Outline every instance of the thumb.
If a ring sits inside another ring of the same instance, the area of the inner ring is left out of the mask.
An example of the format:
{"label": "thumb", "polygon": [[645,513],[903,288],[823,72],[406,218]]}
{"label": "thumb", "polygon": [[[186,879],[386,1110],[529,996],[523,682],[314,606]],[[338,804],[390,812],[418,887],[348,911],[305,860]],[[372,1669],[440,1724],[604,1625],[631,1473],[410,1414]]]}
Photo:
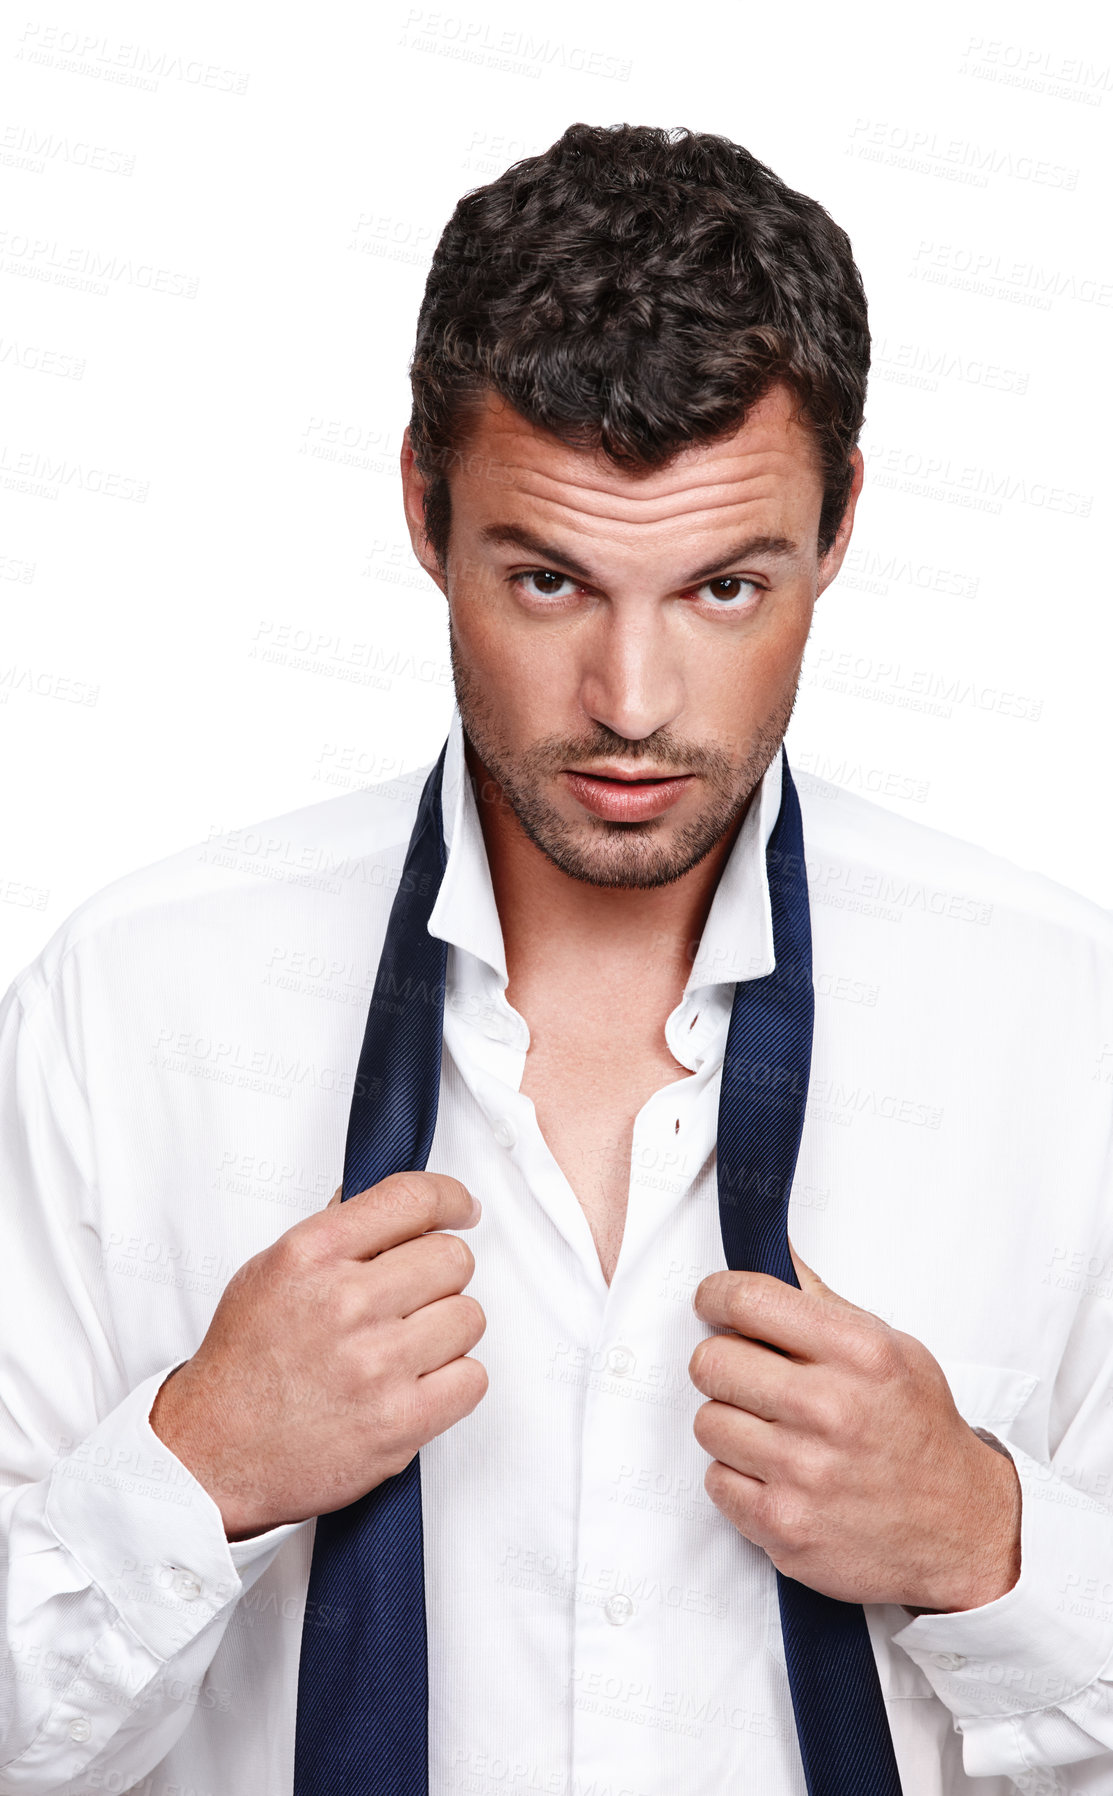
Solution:
{"label": "thumb", "polygon": [[330,1208],[339,1205],[342,1199],[342,1191],[343,1187],[341,1183],[337,1188],[326,1207]]}
{"label": "thumb", "polygon": [[822,1298],[852,1308],[858,1307],[832,1290],[802,1259],[789,1238],[788,1243],[790,1255],[801,1289],[805,1294]]}

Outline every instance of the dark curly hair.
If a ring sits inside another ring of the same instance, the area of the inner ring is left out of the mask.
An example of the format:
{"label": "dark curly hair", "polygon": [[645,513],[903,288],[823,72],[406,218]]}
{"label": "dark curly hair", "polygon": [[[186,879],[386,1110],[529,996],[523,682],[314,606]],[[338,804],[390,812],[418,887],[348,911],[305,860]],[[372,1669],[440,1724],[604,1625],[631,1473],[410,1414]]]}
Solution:
{"label": "dark curly hair", "polygon": [[444,564],[450,527],[448,476],[485,392],[494,390],[528,420],[574,448],[597,448],[631,473],[659,468],[688,446],[729,435],[774,381],[789,386],[815,436],[824,482],[818,548],[830,547],[847,502],[852,476],[850,460],[863,420],[870,343],[865,296],[848,238],[817,202],[789,188],[742,147],[719,135],[627,125],[598,127],[577,123],[542,155],[527,158],[460,200],[437,245],[422,302],[412,363],[411,440],[418,469],[426,480],[425,523],[431,546]]}

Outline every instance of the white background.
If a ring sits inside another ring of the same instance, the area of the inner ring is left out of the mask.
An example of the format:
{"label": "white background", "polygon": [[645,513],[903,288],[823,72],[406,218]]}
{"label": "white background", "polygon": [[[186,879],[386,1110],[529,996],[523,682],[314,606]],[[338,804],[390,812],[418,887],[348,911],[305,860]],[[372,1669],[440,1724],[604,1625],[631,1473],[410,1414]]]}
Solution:
{"label": "white background", "polygon": [[430,249],[459,195],[551,142],[571,121],[679,124],[728,134],[827,207],[850,234],[870,298],[876,355],[864,439],[869,475],[848,567],[820,604],[789,749],[795,763],[1113,903],[1107,788],[1111,633],[1107,573],[1113,247],[1109,241],[1113,52],[1096,7],[670,6],[461,2],[459,11],[348,1],[310,8],[45,3],[42,11],[9,10],[0,34],[0,486],[1,984],[26,962],[81,898],[117,876],[193,842],[431,760],[451,706],[442,602],[405,547],[395,463],[408,410],[407,366]]}

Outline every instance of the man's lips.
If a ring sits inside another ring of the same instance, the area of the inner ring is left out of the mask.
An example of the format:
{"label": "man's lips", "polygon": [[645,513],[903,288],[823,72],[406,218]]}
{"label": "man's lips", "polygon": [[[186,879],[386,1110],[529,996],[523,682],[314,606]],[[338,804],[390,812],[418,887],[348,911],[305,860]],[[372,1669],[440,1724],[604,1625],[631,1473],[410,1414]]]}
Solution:
{"label": "man's lips", "polygon": [[572,794],[585,809],[607,821],[628,823],[645,821],[663,814],[680,798],[692,779],[691,775],[639,775],[622,776],[607,770],[592,773],[563,769],[562,777]]}

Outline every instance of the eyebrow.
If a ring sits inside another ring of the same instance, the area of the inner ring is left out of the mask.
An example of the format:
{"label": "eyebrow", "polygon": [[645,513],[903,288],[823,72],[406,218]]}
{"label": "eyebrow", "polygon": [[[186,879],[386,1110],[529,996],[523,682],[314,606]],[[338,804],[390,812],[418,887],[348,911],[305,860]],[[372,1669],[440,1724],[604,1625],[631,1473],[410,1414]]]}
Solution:
{"label": "eyebrow", "polygon": [[[481,529],[480,538],[485,543],[520,549],[546,566],[562,569],[587,583],[594,583],[595,575],[559,546],[545,541],[523,527],[512,524],[491,524]],[[798,554],[798,545],[788,538],[769,535],[752,535],[742,539],[727,552],[687,577],[685,585],[700,583],[727,568],[755,557],[786,559]]]}

